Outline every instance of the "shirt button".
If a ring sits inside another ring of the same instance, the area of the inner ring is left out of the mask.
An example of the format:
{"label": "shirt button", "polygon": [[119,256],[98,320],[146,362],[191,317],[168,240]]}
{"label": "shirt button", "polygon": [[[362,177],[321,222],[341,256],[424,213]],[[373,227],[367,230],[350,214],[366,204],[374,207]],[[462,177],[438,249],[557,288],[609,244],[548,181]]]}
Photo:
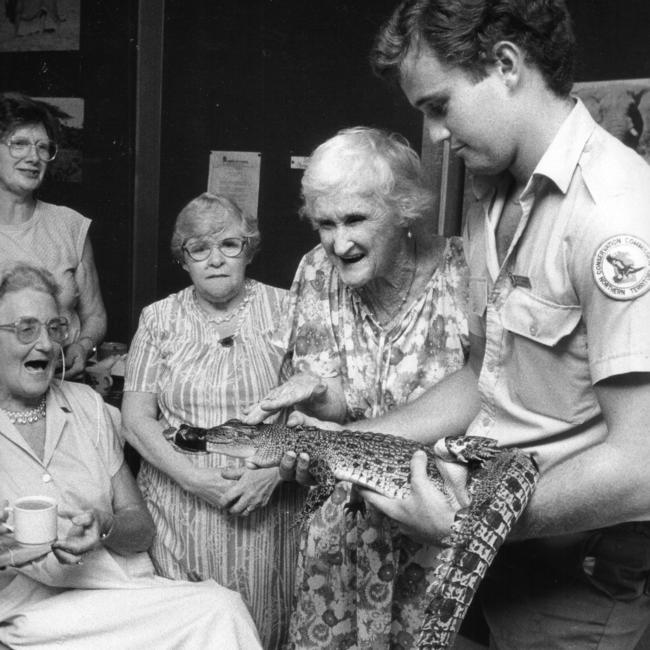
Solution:
{"label": "shirt button", "polygon": [[46,473],[42,476],[42,480],[44,483],[48,483],[52,481],[52,476]]}
{"label": "shirt button", "polygon": [[536,336],[538,332],[538,330],[536,326],[535,325],[531,325],[529,329],[529,331],[532,336]]}
{"label": "shirt button", "polygon": [[490,418],[488,417],[484,417],[482,420],[482,425],[486,427],[490,426],[491,422]]}

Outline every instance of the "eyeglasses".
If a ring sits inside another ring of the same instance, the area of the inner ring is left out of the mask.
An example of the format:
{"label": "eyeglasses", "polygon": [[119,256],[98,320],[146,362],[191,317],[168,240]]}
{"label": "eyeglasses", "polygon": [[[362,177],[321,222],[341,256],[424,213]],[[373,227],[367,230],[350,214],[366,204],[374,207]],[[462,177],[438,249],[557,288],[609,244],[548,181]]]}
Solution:
{"label": "eyeglasses", "polygon": [[204,239],[194,239],[186,240],[181,249],[186,252],[193,261],[199,262],[208,259],[215,247],[225,256],[231,258],[235,258],[241,255],[243,250],[248,243],[248,238],[231,237],[220,240]]}
{"label": "eyeglasses", "polygon": [[56,143],[46,140],[42,140],[32,141],[27,138],[19,137],[14,137],[6,141],[2,141],[8,148],[11,156],[15,158],[21,158],[27,155],[31,152],[31,148],[34,147],[40,160],[44,162],[50,162],[56,157],[58,150]]}
{"label": "eyeglasses", "polygon": [[23,344],[27,344],[32,343],[38,339],[41,333],[43,325],[46,328],[49,338],[56,343],[63,343],[68,337],[68,330],[69,324],[67,319],[63,317],[59,317],[53,318],[44,323],[33,317],[21,317],[13,323],[0,325],[0,330],[6,330],[14,332],[19,342]]}

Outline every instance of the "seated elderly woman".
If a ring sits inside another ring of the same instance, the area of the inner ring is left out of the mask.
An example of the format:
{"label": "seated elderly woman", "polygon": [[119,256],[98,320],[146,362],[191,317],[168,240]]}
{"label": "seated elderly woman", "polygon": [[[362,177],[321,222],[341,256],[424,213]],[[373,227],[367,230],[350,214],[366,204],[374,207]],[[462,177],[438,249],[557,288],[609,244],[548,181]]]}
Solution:
{"label": "seated elderly woman", "polygon": [[[98,648],[159,649],[224,647],[233,648],[261,648],[256,629],[239,595],[209,580],[202,583],[174,582],[155,575],[146,551],[153,536],[153,524],[124,459],[114,426],[115,415],[89,386],[53,379],[55,364],[68,331],[68,321],[60,315],[59,288],[46,270],[18,264],[0,275],[0,496],[12,503],[21,496],[44,496],[56,500],[59,509],[58,538],[46,553],[38,546],[30,557],[25,547],[3,554],[1,562],[11,564],[0,573],[0,642],[14,648],[64,647],[68,650]],[[0,541],[6,541],[7,531],[2,524]]]}
{"label": "seated elderly woman", "polygon": [[191,201],[178,215],[172,240],[172,254],[189,276],[193,284],[145,308],[129,351],[122,408],[127,438],[144,458],[137,478],[158,530],[150,553],[159,574],[176,579],[210,578],[239,591],[250,609],[266,649],[281,647],[286,639],[297,553],[297,530],[291,525],[304,500],[304,490],[295,484],[281,484],[277,469],[247,470],[225,455],[182,453],[165,434],[166,428],[186,424],[207,428],[242,415],[244,409],[260,399],[277,383],[285,349],[282,335],[283,300],[287,292],[246,278],[246,270],[260,242],[257,221],[225,197],[205,193]]}
{"label": "seated elderly woman", "polygon": [[[375,417],[418,397],[426,388],[463,366],[467,343],[467,326],[464,312],[467,280],[460,240],[432,236],[431,200],[417,155],[401,137],[361,126],[342,131],[315,149],[302,179],[303,213],[318,232],[321,244],[303,258],[291,289],[294,312],[290,346],[294,375],[249,411],[247,422],[256,422],[275,409],[293,405],[311,415],[341,423]],[[436,549],[422,546],[400,535],[392,522],[375,512],[356,520],[346,517],[343,506],[349,497],[350,485],[342,482],[314,517],[302,540],[296,587],[297,605],[291,620],[291,641],[299,648],[366,647],[415,647],[425,605],[424,591],[431,580]]]}

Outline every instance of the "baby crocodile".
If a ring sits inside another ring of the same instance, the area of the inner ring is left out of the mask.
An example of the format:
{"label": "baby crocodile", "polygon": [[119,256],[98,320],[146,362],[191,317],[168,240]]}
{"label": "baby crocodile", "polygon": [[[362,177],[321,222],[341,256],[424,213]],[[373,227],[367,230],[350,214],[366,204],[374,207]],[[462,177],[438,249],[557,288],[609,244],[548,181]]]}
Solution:
{"label": "baby crocodile", "polygon": [[[483,437],[452,436],[445,438],[446,447],[457,462],[466,463],[469,471],[468,488],[472,503],[456,519],[439,555],[433,581],[427,591],[428,603],[417,647],[429,650],[441,650],[450,648],[479,584],[504,540],[525,508],[534,489],[538,476],[537,468],[529,456],[515,448],[499,449],[495,440]],[[304,516],[312,514],[331,494],[337,480],[345,480],[388,496],[404,498],[410,493],[410,461],[415,450],[424,449],[428,457],[427,471],[430,479],[442,490],[444,485],[435,464],[433,445],[422,445],[399,436],[345,430],[333,431],[304,426],[288,427],[278,424],[247,425],[238,420],[230,420],[208,430],[182,425],[175,435],[175,443],[185,449],[196,451],[212,451],[239,457],[254,457],[259,464],[278,465],[286,450],[309,454],[311,473],[317,483],[308,496]]]}

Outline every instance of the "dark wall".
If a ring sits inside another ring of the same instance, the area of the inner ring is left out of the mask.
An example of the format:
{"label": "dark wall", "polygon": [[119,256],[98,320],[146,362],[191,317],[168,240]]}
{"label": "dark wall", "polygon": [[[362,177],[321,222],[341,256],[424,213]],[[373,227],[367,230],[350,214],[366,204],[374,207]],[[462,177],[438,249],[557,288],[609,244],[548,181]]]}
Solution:
{"label": "dark wall", "polygon": [[161,186],[161,230],[159,292],[161,296],[187,283],[186,275],[169,261],[168,244],[176,214],[187,201],[207,189],[208,159],[210,150],[261,151],[262,155],[259,207],[262,248],[250,270],[253,276],[278,286],[288,286],[300,257],[316,240],[310,228],[297,217],[300,171],[290,169],[290,155],[308,155],[314,147],[341,128],[361,124],[381,126],[403,132],[417,149],[420,145],[420,120],[397,93],[392,94],[370,73],[367,58],[374,33],[394,0],[328,0],[324,3],[295,0],[237,2],[189,0],[168,0],[166,5]]}
{"label": "dark wall", "polygon": [[650,2],[643,0],[566,0],[573,18],[578,44],[578,64],[576,72],[576,81],[646,78],[650,77]]}

